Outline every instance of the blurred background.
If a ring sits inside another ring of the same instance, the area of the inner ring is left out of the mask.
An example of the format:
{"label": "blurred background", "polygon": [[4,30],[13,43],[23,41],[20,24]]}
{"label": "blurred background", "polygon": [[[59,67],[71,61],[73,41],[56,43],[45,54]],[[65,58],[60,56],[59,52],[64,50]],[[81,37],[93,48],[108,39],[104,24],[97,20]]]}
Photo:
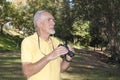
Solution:
{"label": "blurred background", "polygon": [[70,69],[69,68],[68,72],[62,74],[64,80],[120,80],[120,76],[119,71],[120,73],[120,64],[119,66],[120,60],[120,0],[0,0],[0,73],[0,80],[17,80],[15,79],[23,80],[25,79],[22,73],[20,59],[20,51],[21,41],[26,37],[34,33],[35,31],[33,24],[33,19],[34,13],[38,10],[46,10],[52,13],[56,20],[56,23],[55,28],[56,32],[55,36],[64,42],[74,47],[76,52],[76,56],[74,57],[73,62]]}

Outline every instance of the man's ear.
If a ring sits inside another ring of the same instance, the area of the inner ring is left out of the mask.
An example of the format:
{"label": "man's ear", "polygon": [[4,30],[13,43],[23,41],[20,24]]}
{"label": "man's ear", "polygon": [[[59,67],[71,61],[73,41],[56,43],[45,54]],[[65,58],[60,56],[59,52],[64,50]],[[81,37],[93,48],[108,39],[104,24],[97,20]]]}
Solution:
{"label": "man's ear", "polygon": [[40,25],[39,24],[39,20],[36,21],[36,26]]}
{"label": "man's ear", "polygon": [[39,28],[41,25],[41,23],[38,19],[36,22],[36,26]]}

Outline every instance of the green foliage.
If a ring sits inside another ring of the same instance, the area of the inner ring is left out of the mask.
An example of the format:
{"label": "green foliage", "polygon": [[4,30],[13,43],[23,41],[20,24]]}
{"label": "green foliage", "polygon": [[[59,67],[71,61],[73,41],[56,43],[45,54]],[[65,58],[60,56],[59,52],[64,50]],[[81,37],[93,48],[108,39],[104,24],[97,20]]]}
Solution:
{"label": "green foliage", "polygon": [[85,21],[81,20],[79,21],[75,21],[73,25],[73,29],[75,30],[71,31],[74,36],[75,34],[74,39],[78,39],[77,40],[75,43],[81,42],[80,45],[88,46],[89,43],[91,38],[90,37],[89,30],[89,26],[90,22],[89,21]]}
{"label": "green foliage", "polygon": [[114,48],[115,50],[114,51],[119,54],[120,52],[119,48],[120,48],[120,8],[120,1],[118,0],[72,0],[71,2],[68,0],[29,0],[27,1],[27,5],[16,7],[9,2],[7,2],[4,0],[2,0],[0,4],[3,7],[0,7],[0,14],[1,12],[0,19],[0,25],[2,30],[3,25],[8,22],[12,22],[15,28],[20,29],[18,30],[23,31],[25,36],[27,36],[33,33],[35,30],[33,26],[33,17],[34,13],[38,10],[42,10],[42,9],[50,11],[52,13],[56,20],[56,28],[55,26],[56,34],[54,35],[67,42],[73,42],[75,45],[77,41],[77,43],[87,46],[91,43],[93,43],[97,42],[99,46],[106,46],[107,50],[111,50],[112,53],[114,53],[112,47],[116,47]]}
{"label": "green foliage", "polygon": [[16,51],[20,50],[20,47],[22,39],[20,38],[18,37],[20,36],[11,36],[7,34],[3,34],[1,35],[0,36],[0,52],[3,51]]}
{"label": "green foliage", "polygon": [[[89,20],[91,22],[90,29],[90,35],[91,33],[93,43],[95,43],[102,46],[105,44],[105,47],[106,45],[108,50],[109,48],[111,52],[111,54],[115,54],[120,55],[120,49],[119,51],[120,45],[119,35],[120,29],[119,30],[120,26],[119,23],[120,17],[119,19],[120,15],[120,1],[118,0],[83,0],[77,1],[79,0],[74,0],[75,5],[76,9],[77,10],[81,10],[81,14],[80,14],[82,19],[85,20]],[[117,60],[119,56],[116,56]],[[81,5],[78,7],[76,6]],[[113,49],[114,46],[114,51]],[[107,44],[106,43],[107,41]]]}

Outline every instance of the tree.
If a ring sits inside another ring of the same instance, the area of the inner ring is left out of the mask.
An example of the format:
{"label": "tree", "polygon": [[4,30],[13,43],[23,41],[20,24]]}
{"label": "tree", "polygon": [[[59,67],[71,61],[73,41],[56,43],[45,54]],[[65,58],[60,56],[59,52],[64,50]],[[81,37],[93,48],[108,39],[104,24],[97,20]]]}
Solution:
{"label": "tree", "polygon": [[[75,5],[76,11],[81,10],[81,14],[80,11],[76,13],[81,15],[79,16],[84,20],[89,20],[91,24],[91,31],[92,35],[91,35],[93,38],[100,39],[100,40],[105,39],[106,36],[106,41],[108,41],[107,49],[111,51],[111,55],[117,55],[113,58],[115,59],[113,60],[120,59],[120,39],[119,35],[120,29],[120,22],[119,24],[120,17],[119,19],[120,15],[119,16],[120,12],[120,1],[118,0],[73,0]],[[80,5],[79,7],[77,6]],[[104,33],[104,37],[103,35]]]}
{"label": "tree", "polygon": [[[4,1],[6,0],[1,0],[0,3],[0,15],[1,13],[0,18],[0,34],[4,33],[3,32],[3,27],[5,23],[9,22],[11,18],[10,17],[11,12],[10,11],[14,9],[11,7],[11,3],[9,2]],[[9,9],[9,10],[8,11],[8,9]]]}

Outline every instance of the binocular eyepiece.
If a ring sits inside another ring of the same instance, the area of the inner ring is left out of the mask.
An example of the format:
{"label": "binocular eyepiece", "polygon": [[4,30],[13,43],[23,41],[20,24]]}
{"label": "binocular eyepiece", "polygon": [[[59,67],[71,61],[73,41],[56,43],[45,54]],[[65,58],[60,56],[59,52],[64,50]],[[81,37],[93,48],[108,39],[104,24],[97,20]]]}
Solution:
{"label": "binocular eyepiece", "polygon": [[75,54],[71,51],[69,49],[67,45],[65,44],[59,44],[59,46],[61,46],[65,47],[68,51],[68,53],[64,55],[61,55],[61,59],[62,58],[68,62],[72,62],[68,60],[66,58],[67,55],[71,57],[74,57]]}

